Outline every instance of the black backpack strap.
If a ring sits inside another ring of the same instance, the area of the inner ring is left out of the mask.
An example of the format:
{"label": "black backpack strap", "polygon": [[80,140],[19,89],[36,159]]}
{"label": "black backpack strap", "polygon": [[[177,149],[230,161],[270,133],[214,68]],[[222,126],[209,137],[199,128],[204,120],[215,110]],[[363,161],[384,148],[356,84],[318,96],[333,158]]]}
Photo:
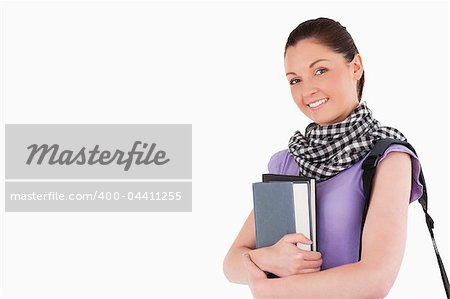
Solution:
{"label": "black backpack strap", "polygon": [[[381,139],[376,142],[368,156],[364,160],[362,165],[363,171],[363,185],[365,200],[365,205],[363,213],[360,240],[359,260],[361,259],[362,243],[362,235],[366,217],[370,201],[370,197],[372,189],[372,180],[377,166],[378,160],[384,153],[387,148],[392,144],[398,144],[406,146],[408,148],[417,156],[415,149],[406,141],[396,140],[398,139],[385,138],[387,139]],[[449,298],[449,283],[445,269],[441,258],[437,248],[433,232],[434,224],[433,220],[427,211],[427,191],[423,173],[421,168],[419,176],[419,181],[423,186],[423,193],[419,201],[425,214],[425,219],[432,241],[439,266],[444,287],[446,292],[447,298]]]}

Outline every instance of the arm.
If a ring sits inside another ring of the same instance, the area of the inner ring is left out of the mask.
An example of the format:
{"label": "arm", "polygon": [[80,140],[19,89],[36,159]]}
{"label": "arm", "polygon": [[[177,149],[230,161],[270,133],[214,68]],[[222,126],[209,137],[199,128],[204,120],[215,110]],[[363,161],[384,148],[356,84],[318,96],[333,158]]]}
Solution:
{"label": "arm", "polygon": [[244,267],[241,257],[243,254],[247,253],[256,247],[255,232],[254,226],[254,222],[253,209],[249,215],[239,233],[228,252],[223,262],[223,270],[225,275],[230,282],[238,283],[243,284],[248,284],[246,273],[241,270],[245,268]]}
{"label": "arm", "polygon": [[255,249],[256,245],[254,214],[252,210],[237,237],[226,256],[223,263],[223,270],[227,279],[231,282],[243,284],[248,284],[247,275],[245,272],[245,265],[242,259],[243,254],[248,253],[253,262],[263,271],[268,271],[278,275],[280,277],[303,273],[308,273],[320,271],[322,260],[320,252],[301,250],[295,244],[297,243],[310,244],[308,239],[302,234],[287,234],[280,239],[277,243],[271,246]]}
{"label": "arm", "polygon": [[260,275],[260,271],[248,256],[244,256],[243,261],[246,266],[249,284],[256,298],[378,298],[386,296],[396,279],[402,260],[406,241],[407,217],[411,185],[411,160],[407,153],[391,152],[378,166],[373,181],[373,187],[370,204],[363,233],[361,261],[309,274],[299,274],[277,279],[266,279]]}

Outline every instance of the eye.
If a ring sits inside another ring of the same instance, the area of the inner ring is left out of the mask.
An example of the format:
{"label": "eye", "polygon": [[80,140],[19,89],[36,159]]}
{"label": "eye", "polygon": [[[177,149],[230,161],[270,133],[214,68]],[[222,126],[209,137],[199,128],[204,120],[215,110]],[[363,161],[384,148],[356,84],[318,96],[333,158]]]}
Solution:
{"label": "eye", "polygon": [[294,79],[292,80],[291,80],[289,84],[292,85],[296,84],[297,83],[301,81],[298,79]]}
{"label": "eye", "polygon": [[325,71],[320,73],[321,74],[322,74],[326,72],[327,72],[327,70],[323,68],[321,68],[317,70],[316,73],[316,74],[320,71]]}

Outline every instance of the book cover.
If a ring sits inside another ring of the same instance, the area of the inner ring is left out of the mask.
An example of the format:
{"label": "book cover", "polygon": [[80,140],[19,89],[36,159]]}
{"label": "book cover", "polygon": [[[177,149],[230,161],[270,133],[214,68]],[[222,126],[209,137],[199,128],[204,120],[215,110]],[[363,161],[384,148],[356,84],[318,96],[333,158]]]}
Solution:
{"label": "book cover", "polygon": [[295,233],[302,233],[307,237],[313,241],[312,245],[297,243],[298,247],[305,250],[316,250],[317,246],[316,237],[315,196],[311,196],[315,193],[315,186],[309,181],[269,181],[253,184],[254,209],[256,237],[256,246],[259,248],[273,245],[282,237],[286,234]]}

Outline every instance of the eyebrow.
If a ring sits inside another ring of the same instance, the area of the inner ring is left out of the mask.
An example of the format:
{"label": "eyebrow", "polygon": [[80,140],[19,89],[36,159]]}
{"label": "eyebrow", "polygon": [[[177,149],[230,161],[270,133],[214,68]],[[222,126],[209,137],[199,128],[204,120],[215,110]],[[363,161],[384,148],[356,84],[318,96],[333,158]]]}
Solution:
{"label": "eyebrow", "polygon": [[[319,59],[310,64],[309,68],[312,68],[314,65],[315,64],[318,62],[323,61],[330,61],[327,59]],[[294,75],[298,75],[294,72],[289,72],[285,74],[287,75],[286,76],[290,74]]]}

